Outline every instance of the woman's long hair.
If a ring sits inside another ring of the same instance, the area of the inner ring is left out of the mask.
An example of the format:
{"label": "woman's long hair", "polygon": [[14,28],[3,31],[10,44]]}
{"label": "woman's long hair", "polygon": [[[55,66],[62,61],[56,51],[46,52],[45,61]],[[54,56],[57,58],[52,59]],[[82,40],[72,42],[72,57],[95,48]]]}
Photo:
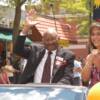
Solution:
{"label": "woman's long hair", "polygon": [[93,43],[91,39],[92,31],[94,28],[99,28],[100,30],[100,22],[93,22],[90,27],[90,29],[89,40],[90,50],[91,48],[90,52],[92,49],[96,49],[96,47]]}

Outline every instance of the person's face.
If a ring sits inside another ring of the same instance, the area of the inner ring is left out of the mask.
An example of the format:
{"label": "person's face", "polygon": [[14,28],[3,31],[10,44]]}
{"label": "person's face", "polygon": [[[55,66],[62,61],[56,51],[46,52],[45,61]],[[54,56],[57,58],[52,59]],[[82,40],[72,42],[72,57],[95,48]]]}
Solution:
{"label": "person's face", "polygon": [[94,27],[91,32],[91,39],[92,43],[97,47],[95,48],[100,48],[100,27]]}
{"label": "person's face", "polygon": [[48,49],[50,51],[57,49],[58,44],[57,40],[57,36],[54,34],[46,33],[43,37],[43,43],[46,49]]}

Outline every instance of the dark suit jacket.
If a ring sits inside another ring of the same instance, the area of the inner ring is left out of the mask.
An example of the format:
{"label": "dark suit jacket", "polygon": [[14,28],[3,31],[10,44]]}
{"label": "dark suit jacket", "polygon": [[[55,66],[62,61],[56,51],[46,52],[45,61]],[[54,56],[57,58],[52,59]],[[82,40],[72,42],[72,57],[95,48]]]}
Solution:
{"label": "dark suit jacket", "polygon": [[[21,56],[26,58],[27,60],[28,58],[28,61],[24,71],[22,75],[21,75],[19,80],[18,83],[21,84],[29,83],[34,81],[34,74],[37,68],[37,67],[41,60],[45,52],[45,48],[41,46],[38,46],[34,45],[30,48],[25,48],[24,46],[25,38],[27,37],[23,36],[18,36],[17,40],[14,46],[15,46],[14,49],[14,53],[15,53]],[[71,51],[69,51],[66,49],[62,48],[58,48],[57,53],[55,58],[55,62],[53,67],[52,82],[52,83],[67,84],[73,84],[73,72],[74,62],[73,64],[75,56],[74,55]],[[62,66],[63,65],[56,65],[56,62],[57,58],[56,60],[57,57],[64,58],[62,59],[66,60],[66,64]]]}

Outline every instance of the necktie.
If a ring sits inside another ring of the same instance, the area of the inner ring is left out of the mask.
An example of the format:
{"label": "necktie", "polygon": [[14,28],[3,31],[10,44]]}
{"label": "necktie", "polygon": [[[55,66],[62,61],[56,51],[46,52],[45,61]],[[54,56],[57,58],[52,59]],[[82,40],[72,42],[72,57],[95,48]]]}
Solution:
{"label": "necktie", "polygon": [[51,55],[50,57],[51,53],[52,52],[48,52],[48,54],[44,67],[42,78],[42,83],[50,83],[50,77],[51,67],[50,69],[51,65]]}

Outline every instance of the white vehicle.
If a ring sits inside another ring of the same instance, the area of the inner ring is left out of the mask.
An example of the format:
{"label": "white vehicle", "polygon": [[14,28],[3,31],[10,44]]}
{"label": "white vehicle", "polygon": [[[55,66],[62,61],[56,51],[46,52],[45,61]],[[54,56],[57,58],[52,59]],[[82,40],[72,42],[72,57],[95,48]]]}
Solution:
{"label": "white vehicle", "polygon": [[79,86],[75,86],[59,85],[45,85],[47,84],[43,85],[45,84],[41,85],[43,84],[40,85],[36,84],[36,85],[34,84],[30,85],[32,84],[28,84],[26,85],[0,85],[0,100],[86,100],[86,96],[87,92],[88,89],[85,87]]}

